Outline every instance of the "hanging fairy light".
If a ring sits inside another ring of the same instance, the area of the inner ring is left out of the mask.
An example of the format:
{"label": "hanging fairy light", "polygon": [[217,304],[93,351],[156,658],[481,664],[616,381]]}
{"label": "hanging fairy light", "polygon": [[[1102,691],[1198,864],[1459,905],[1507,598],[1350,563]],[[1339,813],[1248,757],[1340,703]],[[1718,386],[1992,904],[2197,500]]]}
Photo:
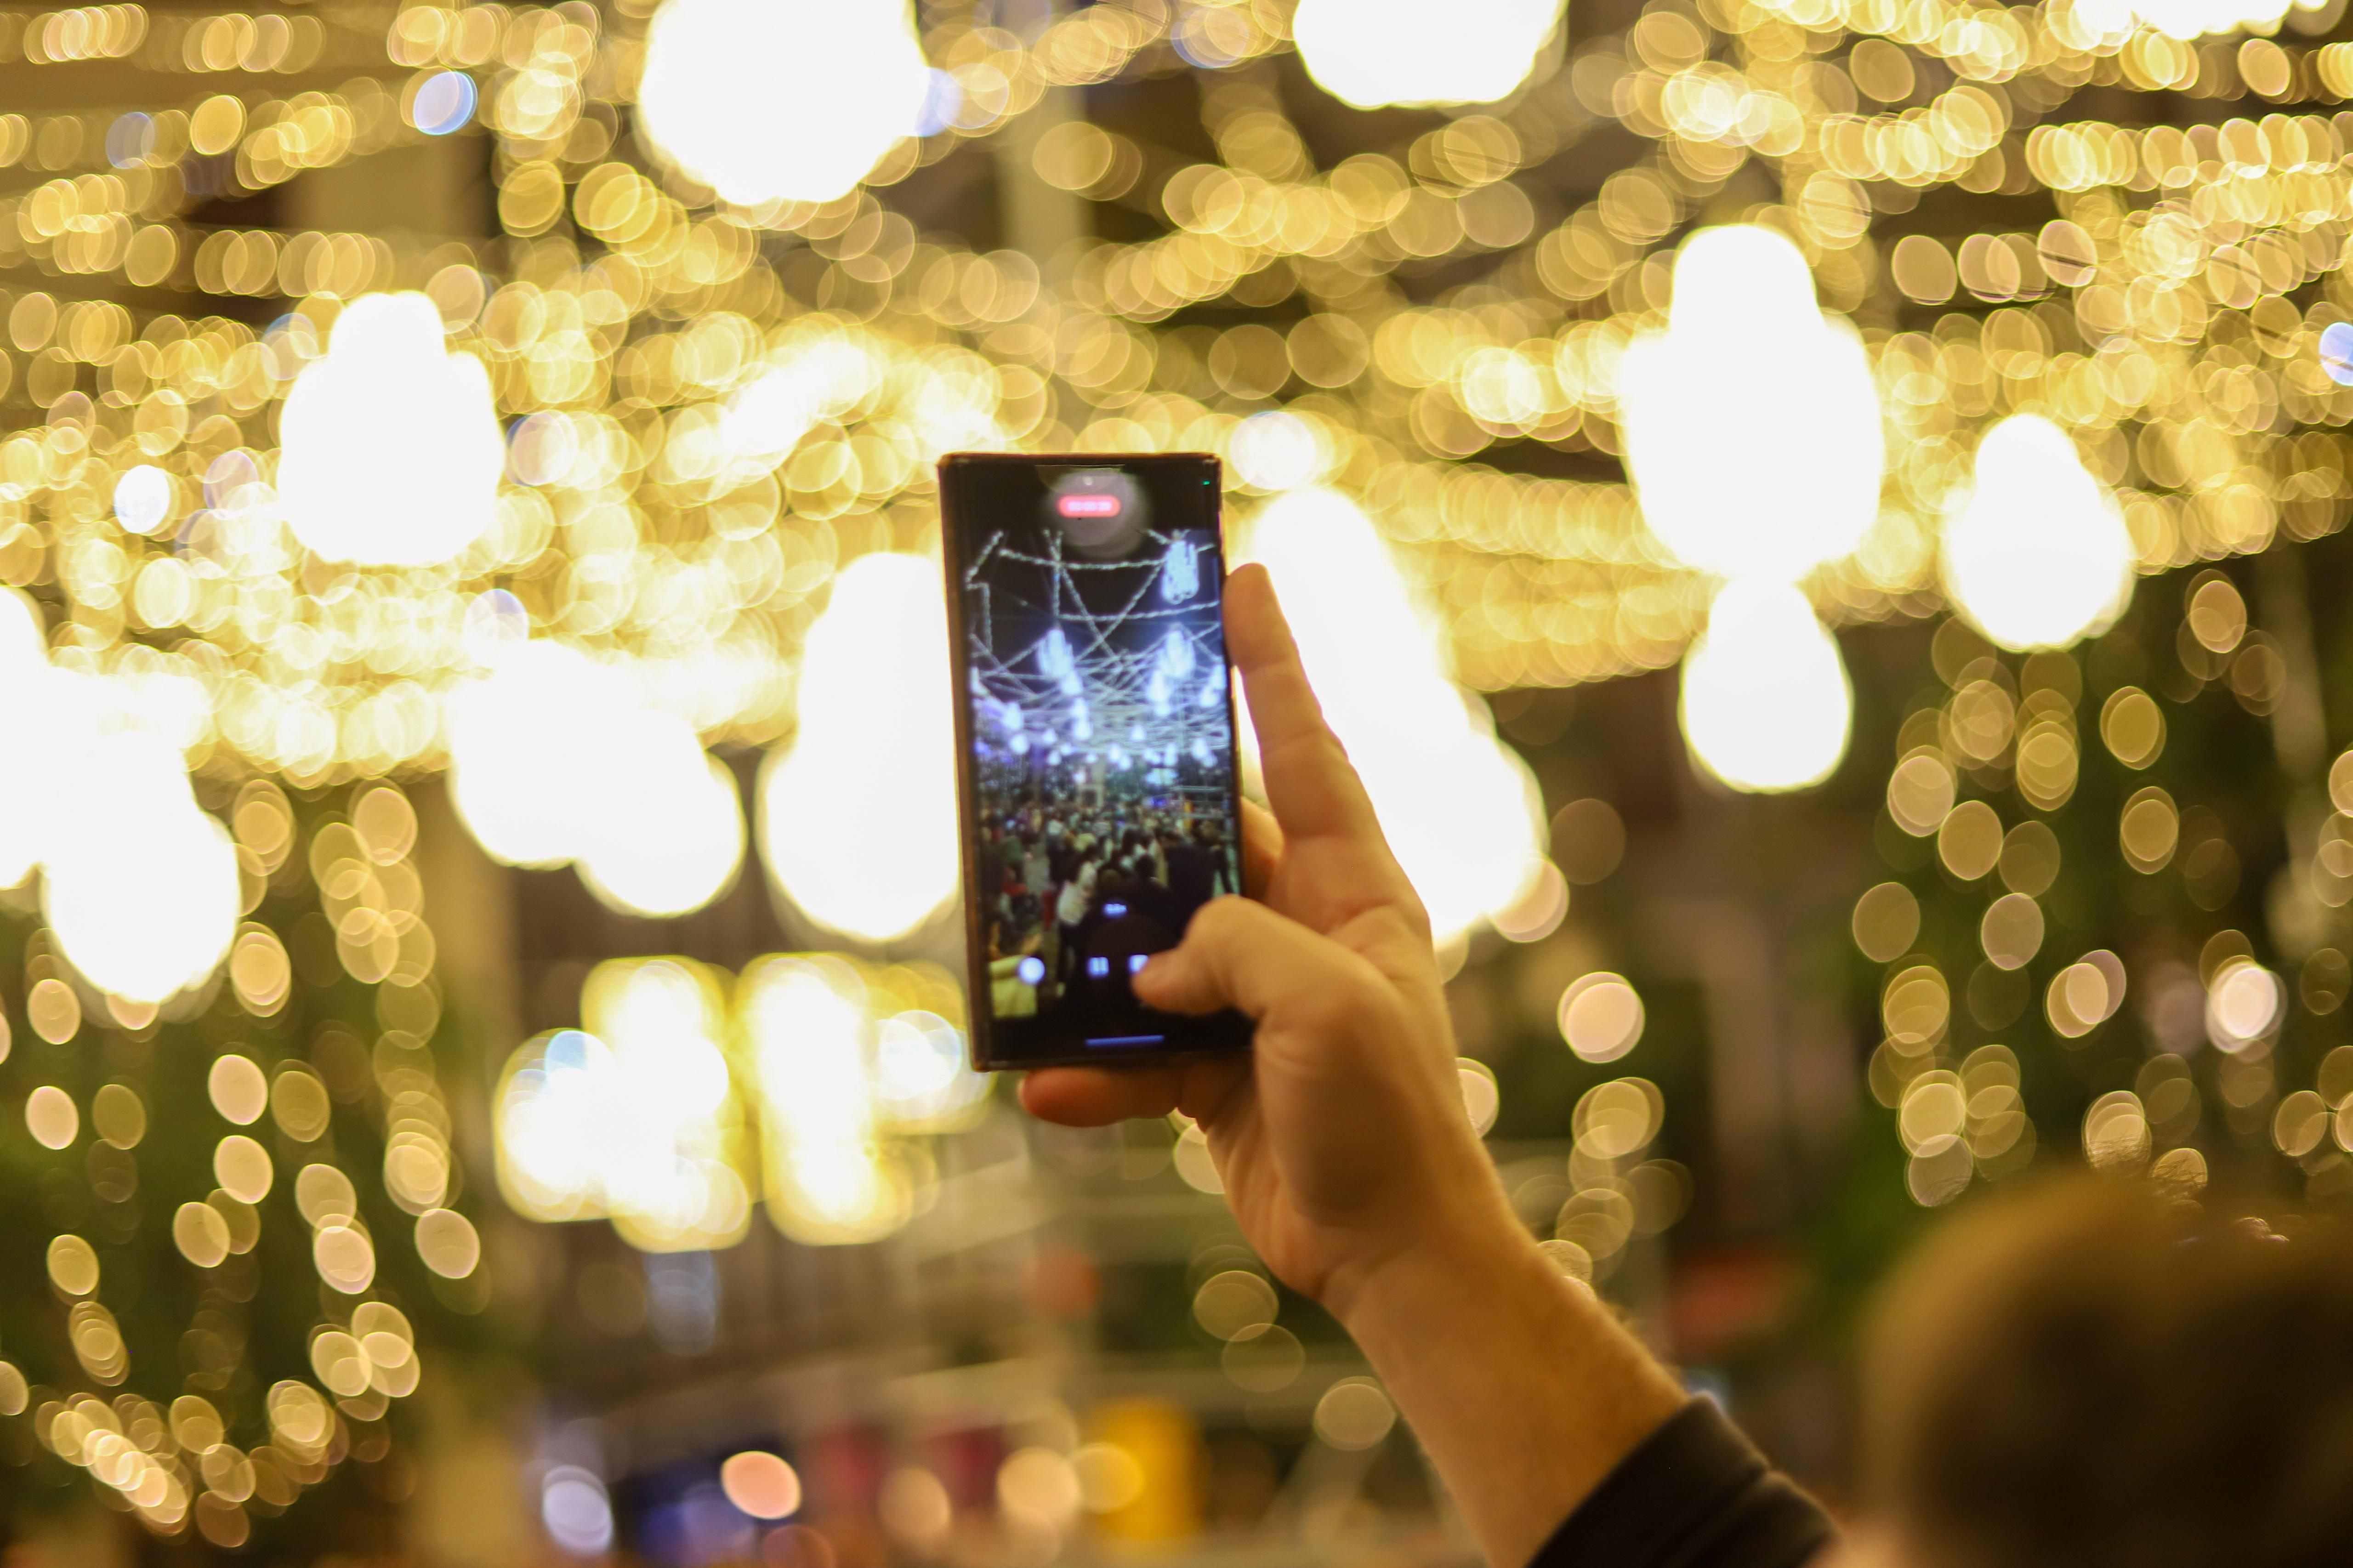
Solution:
{"label": "hanging fairy light", "polygon": [[303,545],[325,560],[383,566],[428,566],[454,558],[490,527],[506,455],[483,363],[469,353],[445,352],[442,319],[433,302],[421,293],[371,294],[353,302],[335,323],[327,355],[304,371],[285,401],[278,489],[289,524]]}
{"label": "hanging fairy light", "polygon": [[1438,941],[1451,942],[1483,917],[1510,908],[1540,874],[1539,807],[1525,763],[1494,739],[1483,703],[1447,679],[1433,632],[1416,613],[1387,548],[1358,508],[1333,491],[1308,489],[1278,497],[1258,516],[1249,533],[1248,555],[1271,572],[1327,719],[1362,775],[1390,844],[1427,908]]}
{"label": "hanging fairy light", "polygon": [[783,201],[827,202],[846,193],[902,138],[917,133],[934,81],[916,41],[908,0],[670,0],[649,26],[638,107],[646,132],[660,151],[729,201],[747,205]]}
{"label": "hanging fairy light", "polygon": [[[772,753],[762,778],[758,829],[766,864],[786,895],[821,926],[863,940],[881,942],[904,935],[939,910],[955,892],[958,867],[946,629],[937,565],[915,556],[885,552],[861,557],[838,577],[828,607],[810,631],[798,689],[799,729],[788,745]],[[1065,640],[1059,666],[1075,686]],[[1057,657],[1045,648],[1041,665]]]}
{"label": "hanging fairy light", "polygon": [[2084,465],[2071,437],[2045,418],[2026,414],[2003,420],[1986,435],[1978,447],[1973,487],[1956,498],[1945,523],[1944,570],[1947,588],[1966,616],[1996,643],[2013,650],[2065,647],[2110,625],[2127,604],[2134,579],[2134,546],[2112,497]]}
{"label": "hanging fairy light", "polygon": [[1190,637],[1181,631],[1173,630],[1166,635],[1153,660],[1153,669],[1146,681],[1146,700],[1155,718],[1167,718],[1173,708],[1183,703],[1185,686],[1195,667],[1196,658]]}
{"label": "hanging fairy light", "polygon": [[1198,552],[1194,543],[1180,535],[1172,535],[1166,549],[1160,583],[1161,597],[1169,604],[1179,604],[1191,600],[1199,590],[1200,577]]}
{"label": "hanging fairy light", "polygon": [[1685,656],[1682,715],[1688,742],[1709,772],[1740,790],[1787,790],[1820,781],[1844,753],[1852,691],[1836,647],[1792,583],[1813,568],[1853,552],[1876,515],[1885,453],[1869,359],[1851,326],[1819,310],[1805,258],[1785,237],[1758,226],[1733,225],[1699,231],[1678,252],[1668,329],[1629,346],[1622,372],[1627,465],[1647,524],[1662,543],[1689,565],[1729,580],[1717,595],[1706,637]]}
{"label": "hanging fairy light", "polygon": [[1532,74],[1543,51],[1556,39],[1565,7],[1562,0],[1466,0],[1437,13],[1416,0],[1302,0],[1293,24],[1293,33],[1310,74],[1327,91],[1358,108],[1492,102],[1506,97]]}

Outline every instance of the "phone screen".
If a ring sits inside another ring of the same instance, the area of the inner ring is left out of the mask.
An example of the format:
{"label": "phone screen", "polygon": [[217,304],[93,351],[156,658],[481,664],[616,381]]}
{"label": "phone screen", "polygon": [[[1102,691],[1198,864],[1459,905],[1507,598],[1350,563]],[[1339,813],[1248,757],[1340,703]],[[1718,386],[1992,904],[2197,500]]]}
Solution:
{"label": "phone screen", "polygon": [[1214,897],[1240,890],[1240,839],[1233,706],[1221,617],[1223,570],[1217,459],[1207,456],[1019,458],[972,453],[942,462],[943,510],[955,648],[966,896],[976,1060],[985,1068],[1184,1054],[1246,1046],[1249,1026],[1232,1015],[1199,1020],[1151,1012],[1134,1000],[1130,979],[1149,954],[1176,945],[1193,912]]}

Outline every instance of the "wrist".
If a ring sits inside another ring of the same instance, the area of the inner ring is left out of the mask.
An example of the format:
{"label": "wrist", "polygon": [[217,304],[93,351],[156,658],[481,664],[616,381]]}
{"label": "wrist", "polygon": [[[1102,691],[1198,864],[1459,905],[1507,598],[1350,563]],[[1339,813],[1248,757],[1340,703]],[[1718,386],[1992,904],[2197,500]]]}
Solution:
{"label": "wrist", "polygon": [[1457,1209],[1451,1226],[1426,1233],[1346,1281],[1329,1301],[1434,1461],[1493,1568],[1515,1568],[1529,1562],[1559,1524],[1626,1456],[1679,1408],[1684,1398],[1676,1382],[1597,1299],[1556,1270],[1499,1197],[1474,1214]]}
{"label": "wrist", "polygon": [[1446,1301],[1467,1293],[1490,1293],[1499,1280],[1523,1275],[1529,1266],[1550,1271],[1528,1234],[1495,1195],[1482,1194],[1473,1201],[1441,1208],[1419,1223],[1402,1226],[1395,1246],[1333,1273],[1321,1303],[1360,1344],[1385,1337],[1388,1329],[1418,1324],[1445,1309]]}

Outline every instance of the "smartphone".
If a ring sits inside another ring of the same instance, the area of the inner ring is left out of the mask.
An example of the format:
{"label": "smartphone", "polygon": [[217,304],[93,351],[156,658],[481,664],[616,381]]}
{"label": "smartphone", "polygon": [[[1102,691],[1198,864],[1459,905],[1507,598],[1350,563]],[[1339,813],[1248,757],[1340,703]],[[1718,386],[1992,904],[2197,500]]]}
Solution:
{"label": "smartphone", "polygon": [[1135,999],[1130,979],[1150,954],[1177,944],[1193,912],[1214,897],[1240,890],[1241,843],[1235,710],[1221,619],[1224,573],[1219,461],[1209,454],[1033,456],[961,452],[941,459],[939,476],[952,645],[974,1066],[986,1071],[1071,1063],[1133,1063],[1248,1048],[1251,1025],[1237,1013],[1195,1018],[1151,1011]]}

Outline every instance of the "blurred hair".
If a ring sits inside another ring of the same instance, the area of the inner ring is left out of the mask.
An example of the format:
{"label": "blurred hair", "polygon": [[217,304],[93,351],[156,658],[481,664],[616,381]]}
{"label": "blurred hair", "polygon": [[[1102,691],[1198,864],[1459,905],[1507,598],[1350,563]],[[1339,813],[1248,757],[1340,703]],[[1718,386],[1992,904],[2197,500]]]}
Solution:
{"label": "blurred hair", "polygon": [[2336,1219],[2264,1220],[2166,1196],[2137,1183],[2085,1177],[2003,1197],[1955,1222],[1899,1273],[1883,1300],[1869,1347],[1864,1479],[1883,1518],[1897,1525],[1921,1568],[2290,1568],[2346,1563],[2353,1552],[2353,1236]]}

